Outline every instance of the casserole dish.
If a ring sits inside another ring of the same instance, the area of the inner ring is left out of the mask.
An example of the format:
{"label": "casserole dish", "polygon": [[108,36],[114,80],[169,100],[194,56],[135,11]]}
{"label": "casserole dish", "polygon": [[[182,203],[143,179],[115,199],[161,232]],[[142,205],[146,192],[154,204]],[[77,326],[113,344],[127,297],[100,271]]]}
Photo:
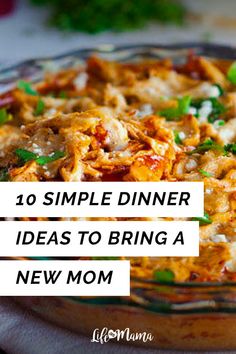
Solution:
{"label": "casserole dish", "polygon": [[[136,345],[143,345],[167,349],[192,350],[217,350],[236,349],[235,333],[236,325],[235,301],[236,297],[236,285],[233,280],[225,282],[221,281],[201,282],[194,282],[182,281],[165,283],[141,278],[133,275],[132,280],[131,298],[96,298],[34,297],[15,298],[16,301],[21,303],[48,319],[68,328],[88,335],[92,338],[92,333],[95,328],[124,329],[128,327],[132,333],[147,331],[151,333],[154,338],[152,342],[135,342]],[[236,60],[236,52],[234,48],[206,44],[184,45],[180,44],[165,46],[154,45],[135,46],[116,48],[109,46],[87,50],[80,50],[64,55],[49,59],[39,59],[26,62],[4,70],[0,74],[0,81],[2,93],[14,88],[17,80],[22,79],[37,81],[41,79],[45,68],[60,68],[72,67],[94,54],[108,60],[134,62],[141,58],[156,59],[171,58],[175,64],[181,64],[191,50],[198,55],[229,60]]]}

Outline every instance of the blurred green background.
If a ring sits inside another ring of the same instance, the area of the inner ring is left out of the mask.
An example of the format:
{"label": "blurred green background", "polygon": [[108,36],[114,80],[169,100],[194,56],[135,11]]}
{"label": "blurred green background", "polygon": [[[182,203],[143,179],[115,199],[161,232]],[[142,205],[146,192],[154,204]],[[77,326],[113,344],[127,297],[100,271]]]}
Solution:
{"label": "blurred green background", "polygon": [[90,0],[86,1],[82,0],[31,0],[32,4],[48,6],[51,13],[50,19],[50,23],[64,30],[74,30],[95,33],[110,30],[122,31],[142,27],[150,21],[158,21],[162,23],[171,23],[182,24],[186,13],[185,7],[181,2],[174,0],[127,0],[123,1],[119,0]]}

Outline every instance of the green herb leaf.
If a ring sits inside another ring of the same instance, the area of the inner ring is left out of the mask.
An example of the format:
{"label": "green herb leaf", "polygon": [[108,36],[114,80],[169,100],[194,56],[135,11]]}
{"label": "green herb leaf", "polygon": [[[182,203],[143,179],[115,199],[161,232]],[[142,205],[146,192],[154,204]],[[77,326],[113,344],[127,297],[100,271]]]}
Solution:
{"label": "green herb leaf", "polygon": [[68,98],[67,92],[62,90],[62,91],[59,92],[58,97],[63,99]]}
{"label": "green herb leaf", "polygon": [[60,151],[58,151],[54,152],[51,156],[41,156],[36,159],[36,162],[40,165],[44,165],[51,162],[55,161],[65,156],[64,152]]}
{"label": "green herb leaf", "polygon": [[182,98],[178,99],[178,106],[175,108],[168,108],[158,113],[164,117],[168,120],[179,120],[180,117],[188,113],[190,107],[191,101],[191,97],[189,96],[185,96]]}
{"label": "green herb leaf", "polygon": [[234,62],[233,62],[229,69],[227,73],[227,77],[230,82],[235,85],[236,83],[236,61]]}
{"label": "green herb leaf", "polygon": [[214,97],[210,97],[210,98],[205,99],[199,98],[201,99],[196,99],[192,101],[191,106],[197,109],[198,110],[201,108],[203,103],[207,101],[210,101],[212,104],[212,111],[209,115],[208,117],[208,121],[209,123],[213,123],[216,120],[222,115],[226,112],[226,108],[218,99]]}
{"label": "green herb leaf", "polygon": [[192,221],[199,221],[200,226],[210,224],[212,223],[212,221],[207,213],[204,213],[204,217],[196,217],[192,218]]}
{"label": "green herb leaf", "polygon": [[228,144],[224,146],[224,148],[226,152],[230,152],[234,154],[236,154],[236,143],[231,143],[233,144]]}
{"label": "green herb leaf", "polygon": [[0,171],[0,182],[7,181],[9,180],[8,169],[6,168],[2,168]]}
{"label": "green herb leaf", "polygon": [[8,113],[6,109],[5,108],[1,108],[0,111],[0,125],[2,125],[11,120],[12,120],[12,115]]}
{"label": "green herb leaf", "polygon": [[199,153],[211,150],[217,150],[223,152],[221,153],[225,153],[225,151],[224,147],[216,143],[212,140],[211,139],[207,139],[206,141],[201,144],[193,150],[187,153],[187,154],[191,155],[197,153]]}
{"label": "green herb leaf", "polygon": [[30,151],[24,149],[20,149],[20,148],[15,150],[15,153],[21,161],[23,163],[25,163],[32,160],[36,160],[37,159],[37,155],[34,153]]}
{"label": "green herb leaf", "polygon": [[218,126],[224,126],[225,125],[225,121],[223,120],[219,120],[218,122]]}
{"label": "green herb leaf", "polygon": [[219,96],[223,96],[225,92],[221,85],[219,84],[214,84],[213,86],[217,87],[219,91]]}
{"label": "green herb leaf", "polygon": [[153,278],[158,282],[165,283],[169,283],[174,281],[175,277],[174,273],[170,270],[169,269],[166,269],[162,270],[155,270],[153,274]]}
{"label": "green herb leaf", "polygon": [[207,177],[211,177],[214,176],[210,173],[202,169],[199,169],[199,171],[203,176]]}
{"label": "green herb leaf", "polygon": [[34,89],[32,87],[30,83],[23,80],[19,80],[17,86],[19,89],[23,90],[26,94],[33,95],[38,95],[37,91]]}
{"label": "green herb leaf", "polygon": [[37,116],[42,114],[45,108],[45,104],[44,104],[43,100],[39,99],[37,103],[37,105],[34,112],[34,115]]}
{"label": "green herb leaf", "polygon": [[24,149],[16,149],[15,152],[16,154],[23,163],[34,160],[35,161],[40,165],[44,165],[48,163],[52,162],[59,159],[60,158],[65,156],[64,152],[60,151],[58,151],[54,152],[51,156],[39,156],[32,152]]}
{"label": "green herb leaf", "polygon": [[182,140],[179,135],[179,132],[178,131],[174,131],[174,139],[176,144],[182,144]]}

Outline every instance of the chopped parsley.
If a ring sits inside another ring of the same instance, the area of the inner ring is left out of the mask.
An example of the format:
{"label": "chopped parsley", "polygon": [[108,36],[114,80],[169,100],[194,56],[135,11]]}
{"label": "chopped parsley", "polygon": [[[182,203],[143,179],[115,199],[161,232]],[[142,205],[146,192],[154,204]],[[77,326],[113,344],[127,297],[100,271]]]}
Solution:
{"label": "chopped parsley", "polygon": [[162,270],[155,270],[153,274],[153,278],[158,282],[165,283],[169,283],[174,281],[175,277],[174,273],[170,270],[169,269],[166,269]]}
{"label": "chopped parsley", "polygon": [[23,164],[29,161],[35,161],[40,165],[44,165],[48,163],[52,162],[59,159],[60,158],[65,156],[64,152],[58,151],[54,152],[51,156],[39,156],[36,154],[30,151],[23,149],[17,149],[16,148],[15,153]]}
{"label": "chopped parsley", "polygon": [[199,171],[203,176],[207,177],[211,177],[214,176],[210,173],[202,169],[199,169]]}
{"label": "chopped parsley", "polygon": [[11,120],[12,120],[12,115],[8,113],[6,109],[5,108],[1,108],[0,111],[0,125],[2,125]]}
{"label": "chopped parsley", "polygon": [[200,226],[210,224],[212,223],[212,221],[207,213],[204,212],[204,217],[196,217],[192,218],[192,221],[199,221]]}
{"label": "chopped parsley", "polygon": [[195,153],[199,153],[211,150],[217,150],[223,152],[221,153],[225,153],[225,151],[224,147],[216,143],[212,140],[209,138],[202,143],[198,145],[195,149],[187,153],[190,155],[194,154]]}
{"label": "chopped parsley", "polygon": [[176,144],[182,144],[182,138],[181,140],[180,135],[178,131],[174,131],[174,140]]}
{"label": "chopped parsley", "polygon": [[60,151],[58,151],[54,152],[51,156],[41,156],[36,159],[36,162],[40,165],[44,165],[51,162],[55,161],[65,156],[64,152]]}
{"label": "chopped parsley", "polygon": [[36,96],[37,94],[38,96],[38,92],[34,89],[32,87],[30,83],[23,80],[19,80],[17,86],[19,89],[23,91],[27,94]]}
{"label": "chopped parsley", "polygon": [[[196,99],[191,102],[191,106],[197,109],[198,110],[203,107],[204,102],[208,102],[207,101],[211,102],[212,106],[212,110],[210,114],[208,115],[208,119],[207,117],[209,123],[214,123],[220,116],[226,112],[226,108],[218,99],[214,97],[212,97],[205,99],[206,98],[202,99],[203,98]],[[197,118],[199,115],[200,114],[197,114]]]}
{"label": "chopped parsley", "polygon": [[35,116],[39,116],[40,115],[44,112],[45,106],[45,102],[44,104],[43,100],[39,99],[36,106],[34,113]]}
{"label": "chopped parsley", "polygon": [[170,121],[173,120],[177,120],[182,116],[189,113],[188,112],[190,107],[191,101],[191,97],[189,96],[185,96],[179,99],[178,98],[178,103],[177,107],[173,108],[168,108],[158,113],[164,117],[168,120]]}
{"label": "chopped parsley", "polygon": [[68,98],[67,92],[63,90],[61,90],[58,95],[58,97],[64,99]]}
{"label": "chopped parsley", "polygon": [[224,146],[224,148],[226,152],[226,153],[230,152],[234,154],[236,154],[236,143],[231,143],[233,144],[228,144]]}
{"label": "chopped parsley", "polygon": [[236,61],[234,61],[228,70],[227,75],[228,80],[233,84],[236,85]]}
{"label": "chopped parsley", "polygon": [[225,121],[224,120],[220,120],[217,122],[218,126],[224,126],[225,125]]}
{"label": "chopped parsley", "polygon": [[223,96],[225,92],[221,85],[219,84],[214,84],[213,86],[217,87],[219,91],[219,96]]}
{"label": "chopped parsley", "polygon": [[195,149],[186,153],[189,155],[191,155],[197,153],[205,152],[211,150],[217,150],[221,152],[225,157],[226,155],[227,157],[228,153],[236,154],[236,143],[229,144],[222,146],[221,145],[216,143],[212,140],[209,138],[195,148]]}

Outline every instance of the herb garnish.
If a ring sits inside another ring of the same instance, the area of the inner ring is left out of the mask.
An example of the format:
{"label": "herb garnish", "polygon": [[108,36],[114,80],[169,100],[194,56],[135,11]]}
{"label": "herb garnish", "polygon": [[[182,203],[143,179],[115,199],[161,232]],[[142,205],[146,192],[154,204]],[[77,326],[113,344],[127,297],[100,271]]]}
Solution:
{"label": "herb garnish", "polygon": [[159,114],[167,119],[167,121],[175,120],[179,120],[180,117],[188,113],[190,107],[191,101],[191,97],[189,96],[185,96],[179,99],[178,98],[178,103],[177,107],[169,108],[162,110],[164,111],[159,112]]}
{"label": "herb garnish", "polygon": [[0,111],[0,125],[2,125],[11,120],[12,120],[12,115],[8,113],[6,109],[5,108],[1,108]]}
{"label": "herb garnish", "polygon": [[236,61],[234,61],[228,70],[227,75],[228,80],[233,84],[235,85],[236,83]]}
{"label": "herb garnish", "polygon": [[219,91],[219,96],[223,96],[225,92],[221,85],[219,84],[214,84],[213,86],[217,87]]}
{"label": "herb garnish", "polygon": [[58,95],[59,98],[64,99],[68,98],[68,95],[66,91],[62,90],[61,90]]}
{"label": "herb garnish", "polygon": [[204,217],[196,217],[192,218],[192,221],[199,221],[200,226],[210,224],[212,223],[212,221],[209,216],[210,215],[204,212]]}
{"label": "herb garnish", "polygon": [[65,156],[64,152],[60,151],[58,151],[54,152],[51,156],[39,156],[36,154],[30,151],[23,149],[16,149],[15,152],[21,162],[26,163],[26,162],[34,160],[35,161],[40,165],[44,165],[48,163],[52,162],[59,159],[60,158]]}
{"label": "herb garnish", "polygon": [[212,140],[209,138],[202,143],[197,146],[194,150],[187,152],[187,154],[191,155],[195,153],[199,153],[211,150],[217,150],[223,152],[221,153],[225,153],[225,151],[224,147],[216,143]]}
{"label": "herb garnish", "polygon": [[236,143],[231,143],[233,144],[228,144],[224,146],[224,148],[227,154],[227,152],[232,152],[230,153],[236,154]]}
{"label": "herb garnish", "polygon": [[45,108],[45,104],[43,100],[39,99],[36,106],[34,113],[35,116],[41,115],[43,112]]}
{"label": "herb garnish", "polygon": [[219,115],[220,116],[226,112],[226,108],[218,99],[214,97],[212,97],[205,99],[206,98],[202,99],[203,98],[196,99],[191,102],[191,106],[197,109],[197,110],[201,108],[204,102],[210,101],[212,105],[212,110],[208,117],[208,121],[209,123],[213,123],[215,120],[219,119]]}
{"label": "herb garnish", "polygon": [[153,278],[158,282],[165,283],[169,283],[174,281],[175,277],[174,273],[170,270],[169,269],[166,269],[162,270],[155,270],[153,274]]}
{"label": "herb garnish", "polygon": [[225,121],[223,120],[219,120],[218,122],[218,126],[224,126],[225,125]]}
{"label": "herb garnish", "polygon": [[58,151],[54,152],[51,156],[41,156],[36,159],[36,162],[40,165],[44,165],[51,162],[55,161],[65,156],[64,152],[60,151]]}
{"label": "herb garnish", "polygon": [[227,157],[228,153],[236,154],[236,143],[229,144],[222,146],[221,145],[216,143],[212,140],[209,138],[202,143],[197,146],[194,150],[187,152],[188,155],[191,155],[197,153],[205,152],[211,150],[217,150],[221,152],[225,157],[226,155]]}
{"label": "herb garnish", "polygon": [[199,171],[203,176],[208,177],[212,177],[213,176],[212,173],[210,173],[202,169],[199,169]]}
{"label": "herb garnish", "polygon": [[178,131],[174,131],[174,140],[176,144],[182,144],[182,138],[181,140],[180,135]]}
{"label": "herb garnish", "polygon": [[17,86],[20,90],[22,90],[27,94],[36,96],[37,94],[38,96],[38,92],[34,89],[32,87],[30,83],[26,81],[22,80],[19,80]]}

